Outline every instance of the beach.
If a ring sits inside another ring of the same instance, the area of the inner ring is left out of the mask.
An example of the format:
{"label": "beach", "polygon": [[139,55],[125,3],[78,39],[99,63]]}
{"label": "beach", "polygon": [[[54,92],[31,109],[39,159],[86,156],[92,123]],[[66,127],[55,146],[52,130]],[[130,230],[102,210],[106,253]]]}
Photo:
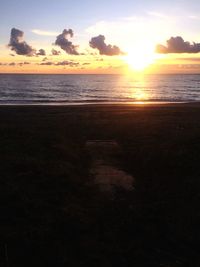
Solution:
{"label": "beach", "polygon": [[[30,105],[14,105],[0,106],[0,171],[1,197],[0,244],[1,251],[0,262],[1,266],[153,266],[200,266],[200,232],[199,228],[200,218],[200,179],[200,103],[158,104],[140,104],[136,105],[126,104],[100,104],[68,106]],[[109,175],[106,181],[111,181],[111,187],[100,187],[97,178],[112,170],[112,180]],[[120,182],[120,174],[129,185]],[[116,174],[118,182],[112,182]],[[110,168],[102,171],[104,165]],[[106,147],[106,155],[101,151]]]}

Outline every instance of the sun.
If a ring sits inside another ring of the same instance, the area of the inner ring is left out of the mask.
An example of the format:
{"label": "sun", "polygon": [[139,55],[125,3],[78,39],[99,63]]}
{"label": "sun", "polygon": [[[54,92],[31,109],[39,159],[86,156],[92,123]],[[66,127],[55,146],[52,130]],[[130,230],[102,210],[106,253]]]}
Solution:
{"label": "sun", "polygon": [[133,48],[128,50],[127,54],[124,58],[124,59],[128,64],[131,69],[135,71],[143,71],[147,68],[154,63],[157,58],[157,56],[154,52],[154,49],[153,49],[149,47],[144,47],[139,45],[136,47],[135,45]]}
{"label": "sun", "polygon": [[153,56],[152,55],[148,55],[137,53],[139,54],[133,53],[127,55],[126,61],[131,68],[132,69],[138,71],[142,71],[144,70],[152,64],[153,64],[154,60]]}

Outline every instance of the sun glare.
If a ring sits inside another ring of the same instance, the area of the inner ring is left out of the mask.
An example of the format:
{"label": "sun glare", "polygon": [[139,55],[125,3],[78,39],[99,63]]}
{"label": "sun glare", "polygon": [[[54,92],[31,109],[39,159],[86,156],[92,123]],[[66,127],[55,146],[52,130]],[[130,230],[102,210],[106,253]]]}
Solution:
{"label": "sun glare", "polygon": [[129,51],[125,57],[125,60],[128,64],[130,68],[136,71],[143,71],[147,68],[152,64],[154,63],[157,58],[157,55],[154,53],[154,49],[148,47],[148,49],[144,47],[138,45],[137,47],[135,46],[131,49],[127,50]]}
{"label": "sun glare", "polygon": [[152,55],[146,55],[138,53],[139,54],[132,53],[130,54],[128,54],[126,60],[129,65],[133,70],[140,71],[144,70],[146,68],[153,63],[154,59]]}

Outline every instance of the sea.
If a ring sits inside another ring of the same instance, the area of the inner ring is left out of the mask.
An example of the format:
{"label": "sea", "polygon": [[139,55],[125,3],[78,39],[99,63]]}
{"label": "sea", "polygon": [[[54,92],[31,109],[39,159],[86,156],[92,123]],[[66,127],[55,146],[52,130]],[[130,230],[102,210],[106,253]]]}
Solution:
{"label": "sea", "polygon": [[0,74],[0,105],[55,105],[62,105],[104,103],[164,103],[195,102],[200,101],[200,75],[194,74],[173,74],[145,75],[141,74],[127,75],[55,75],[50,74],[46,75],[30,74]]}

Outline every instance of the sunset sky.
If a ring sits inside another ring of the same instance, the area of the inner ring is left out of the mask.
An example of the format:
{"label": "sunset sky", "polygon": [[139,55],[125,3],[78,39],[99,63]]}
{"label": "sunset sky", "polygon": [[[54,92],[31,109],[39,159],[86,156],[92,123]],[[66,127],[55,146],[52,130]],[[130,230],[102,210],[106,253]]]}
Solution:
{"label": "sunset sky", "polygon": [[164,1],[156,0],[126,0],[122,1],[106,0],[97,1],[85,0],[75,0],[71,1],[61,0],[37,0],[33,1],[17,0],[0,0],[0,72],[35,73],[119,73],[139,71],[145,71],[149,73],[198,73],[200,69],[200,1],[196,0],[188,1],[184,0]]}

